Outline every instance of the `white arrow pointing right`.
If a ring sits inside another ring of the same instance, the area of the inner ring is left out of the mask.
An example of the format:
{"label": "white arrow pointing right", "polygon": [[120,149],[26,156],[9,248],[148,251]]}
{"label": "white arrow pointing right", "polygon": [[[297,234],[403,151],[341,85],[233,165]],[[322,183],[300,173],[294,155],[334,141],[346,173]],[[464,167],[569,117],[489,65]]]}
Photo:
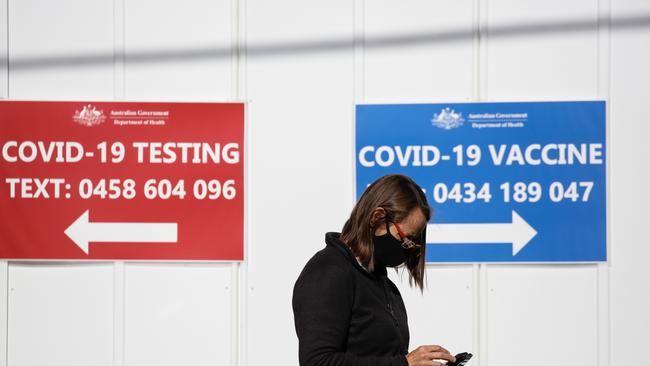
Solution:
{"label": "white arrow pointing right", "polygon": [[512,243],[512,256],[517,255],[538,232],[513,210],[511,223],[478,223],[456,224],[427,224],[427,243],[432,244],[481,244],[504,243]]}

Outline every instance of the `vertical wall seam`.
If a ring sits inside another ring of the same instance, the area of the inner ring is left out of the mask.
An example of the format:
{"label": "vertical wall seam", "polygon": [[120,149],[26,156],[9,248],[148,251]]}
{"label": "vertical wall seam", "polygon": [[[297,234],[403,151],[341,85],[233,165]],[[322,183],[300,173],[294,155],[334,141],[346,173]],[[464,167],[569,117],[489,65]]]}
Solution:
{"label": "vertical wall seam", "polygon": [[246,82],[246,18],[247,4],[245,0],[232,0],[235,11],[233,18],[237,56],[235,65],[236,69],[231,76],[235,78],[234,97],[239,101],[245,101],[244,114],[244,216],[243,238],[244,242],[244,261],[236,264],[236,286],[232,286],[235,292],[233,297],[237,311],[235,325],[235,337],[236,345],[233,349],[235,353],[232,357],[236,358],[235,366],[247,365],[248,315],[249,310],[247,293],[248,285],[248,263],[249,231],[248,219],[250,212],[249,185],[249,156],[250,152],[249,141],[249,110],[246,98],[247,89]]}
{"label": "vertical wall seam", "polygon": [[[473,345],[478,358],[478,362],[480,366],[488,366],[488,360],[487,328],[488,324],[488,277],[487,264],[475,264],[473,267],[474,289],[474,325]],[[474,82],[473,94],[474,100],[483,101],[487,99],[487,82],[488,78],[487,71],[487,53],[488,31],[487,22],[488,0],[475,0],[474,4],[473,25],[475,31],[474,36],[473,49],[474,55],[474,71],[476,80]]]}
{"label": "vertical wall seam", "polygon": [[480,298],[481,294],[480,287],[480,264],[473,264],[472,267],[472,350],[480,364],[482,357],[480,350],[480,325],[481,303]]}
{"label": "vertical wall seam", "polygon": [[[481,70],[480,65],[481,60],[480,47],[481,42],[480,25],[480,0],[473,0],[472,5],[472,59],[471,100],[474,101],[480,100],[480,74]],[[480,337],[481,291],[480,274],[481,264],[472,264],[472,320],[472,350],[476,355],[481,364],[482,355],[480,351]]]}
{"label": "vertical wall seam", "polygon": [[[126,363],[125,349],[126,345],[126,324],[125,313],[126,309],[125,292],[126,283],[125,278],[125,265],[124,261],[114,261],[113,266],[114,272],[113,283],[113,366],[124,366]],[[124,0],[113,0],[113,96],[114,100],[124,100],[125,96],[125,45],[126,41],[125,34],[125,4]]]}
{"label": "vertical wall seam", "polygon": [[231,73],[231,97],[234,102],[239,98],[239,58],[240,51],[239,36],[239,4],[238,0],[231,0],[230,4],[231,6],[231,43],[230,47],[231,57],[230,69]]}
{"label": "vertical wall seam", "polygon": [[607,150],[606,159],[606,224],[607,262],[596,265],[597,288],[596,305],[597,310],[596,329],[596,357],[598,366],[607,366],[611,365],[612,356],[611,351],[611,326],[610,303],[610,274],[611,252],[610,248],[611,240],[611,178],[612,174],[611,159],[612,143],[611,132],[611,102],[610,98],[611,64],[611,0],[598,0],[597,5],[597,73],[596,77],[597,83],[597,98],[606,100],[606,146]]}
{"label": "vertical wall seam", "polygon": [[3,315],[5,318],[5,341],[3,346],[4,348],[4,360],[1,361],[5,362],[3,366],[9,366],[9,320],[10,310],[9,305],[10,283],[9,277],[10,273],[9,269],[10,263],[9,261],[3,261],[3,270],[6,276],[6,292],[5,305],[6,307],[5,312]]}
{"label": "vertical wall seam", "polygon": [[230,336],[231,344],[231,365],[238,366],[239,362],[238,352],[239,348],[238,336],[239,314],[238,290],[239,284],[239,263],[233,262],[231,265],[231,284],[229,288],[230,289],[231,307],[231,338]]}
{"label": "vertical wall seam", "polygon": [[122,83],[121,87],[121,91],[122,99],[126,98],[126,9],[125,0],[119,0],[121,5],[122,12],[120,15],[120,26],[122,34],[121,35],[122,46],[121,49],[121,60],[122,68],[119,76]]}
{"label": "vertical wall seam", "polygon": [[354,62],[353,74],[354,84],[353,94],[356,102],[365,103],[365,0],[355,0],[353,10],[354,14],[353,19],[353,32]]}
{"label": "vertical wall seam", "polygon": [[480,334],[479,349],[480,355],[479,359],[482,366],[487,366],[488,364],[489,345],[488,332],[488,323],[489,305],[488,296],[490,288],[487,263],[481,266],[480,282],[481,292],[481,311],[479,316],[480,320],[480,326],[479,324]]}
{"label": "vertical wall seam", "polygon": [[4,73],[5,75],[6,91],[5,97],[8,101],[10,98],[10,68],[9,55],[10,57],[9,46],[10,38],[9,33],[10,29],[9,20],[10,0],[5,0],[5,4],[6,30],[5,28],[6,34],[6,45],[4,67],[5,68]]}
{"label": "vertical wall seam", "polygon": [[[611,25],[612,13],[611,0],[606,0],[607,6],[607,26],[606,31],[607,43],[607,51],[605,55],[607,62],[607,86],[606,90],[607,94],[606,127],[606,141],[608,152],[612,152],[611,145],[613,141],[612,135],[611,110],[612,61],[611,44]],[[607,366],[612,366],[613,353],[612,350],[612,328],[611,305],[611,281],[610,264],[612,260],[610,246],[611,245],[607,245],[607,254],[608,262],[603,265],[606,270],[607,291],[606,302],[607,309],[606,313],[607,323]],[[607,243],[611,243],[612,233],[611,206],[612,176],[611,153],[607,153],[607,159],[606,169],[610,169],[606,177],[607,186],[610,187],[610,191],[607,195],[606,204],[606,212],[608,217],[606,217],[606,228],[607,232],[606,237]]]}
{"label": "vertical wall seam", "polygon": [[125,30],[125,5],[124,0],[113,0],[113,40],[114,44],[113,51],[113,88],[114,100],[124,100],[125,96],[125,49],[126,45]]}
{"label": "vertical wall seam", "polygon": [[[2,261],[0,267],[4,273],[6,280],[4,294],[5,298],[3,299],[5,308],[3,313],[0,316],[4,317],[4,341],[2,345],[0,345],[4,354],[0,362],[1,366],[7,366],[9,363],[9,324],[10,308],[9,310],[10,286],[9,271],[10,261]],[[5,48],[3,51],[4,60],[1,66],[3,75],[5,94],[4,98],[8,100],[10,99],[9,58],[9,40],[10,42],[9,32],[10,28],[9,23],[9,0],[4,0],[4,12],[3,17],[6,22],[5,35]]]}
{"label": "vertical wall seam", "polygon": [[[9,310],[10,286],[9,271],[10,261],[2,261],[0,267],[6,279],[4,293],[5,298],[3,299],[5,308],[3,314],[0,315],[3,317],[4,331],[4,341],[2,345],[0,345],[4,354],[0,361],[0,365],[5,366],[9,365]],[[4,61],[0,66],[2,70],[5,85],[3,86],[5,93],[4,99],[10,100],[9,75],[9,4],[9,0],[4,0],[4,12],[3,17],[6,21],[5,36],[5,48],[3,52]]]}
{"label": "vertical wall seam", "polygon": [[113,365],[117,366],[121,366],[125,365],[124,349],[125,349],[125,315],[125,266],[123,261],[117,261],[113,263],[114,273],[113,279],[114,283],[113,290],[114,291],[113,298],[113,311],[114,317],[113,332],[114,350]]}
{"label": "vertical wall seam", "polygon": [[[231,283],[230,287],[231,309],[230,320],[231,318],[230,330],[231,352],[231,366],[237,366],[240,364],[240,338],[239,334],[240,326],[240,312],[239,290],[240,283],[239,279],[240,265],[237,261],[231,264]],[[231,8],[231,43],[230,47],[231,53],[230,74],[231,78],[231,100],[236,101],[240,100],[240,28],[240,5],[238,0],[231,0],[230,4]],[[246,225],[244,225],[244,241],[246,236]]]}
{"label": "vertical wall seam", "polygon": [[476,101],[479,99],[480,91],[480,45],[481,41],[480,26],[480,0],[473,0],[472,5],[472,35],[473,40],[472,47],[472,72],[471,89],[472,101]]}
{"label": "vertical wall seam", "polygon": [[122,318],[121,325],[122,323],[121,340],[122,353],[120,359],[121,365],[126,366],[126,324],[127,326],[126,319],[126,263],[122,269],[122,275],[121,284],[122,288],[121,292],[122,296],[121,306],[122,312]]}
{"label": "vertical wall seam", "polygon": [[[1,366],[7,366],[9,362],[9,308],[10,286],[9,271],[10,261],[2,261],[0,267],[6,279],[4,293],[5,298],[3,299],[5,308],[3,313],[0,316],[4,317],[3,321],[5,329],[4,330],[4,341],[2,345],[0,345],[4,354],[0,362]],[[0,68],[2,68],[3,77],[5,84],[3,88],[5,89],[5,94],[4,98],[8,100],[10,99],[9,76],[9,8],[9,0],[4,0],[3,18],[6,20],[5,37],[5,48],[3,51],[4,60]]]}
{"label": "vertical wall seam", "polygon": [[248,282],[247,278],[248,271],[248,267],[246,263],[242,263],[239,267],[240,275],[240,281],[239,285],[238,298],[241,310],[239,316],[239,333],[238,356],[239,366],[243,366],[247,365],[247,348],[248,326],[248,321],[247,323],[249,309],[247,291]]}
{"label": "vertical wall seam", "polygon": [[[351,137],[352,155],[354,158],[351,165],[353,182],[356,182],[356,105],[365,102],[365,0],[355,0],[353,3],[353,25],[352,29],[353,65],[352,75],[353,81],[353,100],[351,108],[352,119],[351,128]],[[356,202],[356,184],[352,184],[351,195],[351,202]]]}
{"label": "vertical wall seam", "polygon": [[489,0],[479,0],[479,9],[478,13],[479,17],[479,74],[479,100],[484,101],[489,100],[488,89],[489,76],[488,71],[488,63],[489,29],[488,24]]}
{"label": "vertical wall seam", "polygon": [[247,0],[238,0],[238,31],[239,53],[239,62],[238,97],[242,100],[248,101],[247,96],[248,87],[247,82]]}

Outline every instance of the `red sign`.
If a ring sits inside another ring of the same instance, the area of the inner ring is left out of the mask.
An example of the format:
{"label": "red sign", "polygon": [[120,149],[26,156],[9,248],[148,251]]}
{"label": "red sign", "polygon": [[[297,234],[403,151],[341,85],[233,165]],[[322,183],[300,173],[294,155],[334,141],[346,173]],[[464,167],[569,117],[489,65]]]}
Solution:
{"label": "red sign", "polygon": [[45,102],[0,101],[0,259],[91,260],[243,260],[244,206],[244,105],[240,103]]}

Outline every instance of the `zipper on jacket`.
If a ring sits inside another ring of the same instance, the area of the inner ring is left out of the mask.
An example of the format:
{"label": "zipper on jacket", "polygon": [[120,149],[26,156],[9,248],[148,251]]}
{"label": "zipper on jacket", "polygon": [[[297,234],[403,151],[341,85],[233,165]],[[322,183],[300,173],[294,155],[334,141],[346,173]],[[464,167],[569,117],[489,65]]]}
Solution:
{"label": "zipper on jacket", "polygon": [[390,303],[387,304],[387,305],[389,312],[393,318],[394,322],[395,322],[395,326],[398,327],[399,325],[398,321],[395,315],[392,307]]}
{"label": "zipper on jacket", "polygon": [[[399,323],[397,318],[395,314],[388,294],[386,278],[384,278],[382,282],[383,282],[383,287],[386,300],[387,304],[387,307],[388,311],[393,319],[396,327],[399,327]],[[399,334],[399,330],[398,328],[398,332]]]}
{"label": "zipper on jacket", "polygon": [[[400,347],[406,347],[404,346],[403,345],[403,341],[401,332],[399,328],[399,323],[393,309],[392,303],[391,303],[387,288],[387,277],[384,277],[382,282],[383,282],[384,293],[386,298],[387,308],[393,319],[395,324],[396,330],[398,337]],[[407,354],[408,350],[405,348],[402,349],[403,354]]]}

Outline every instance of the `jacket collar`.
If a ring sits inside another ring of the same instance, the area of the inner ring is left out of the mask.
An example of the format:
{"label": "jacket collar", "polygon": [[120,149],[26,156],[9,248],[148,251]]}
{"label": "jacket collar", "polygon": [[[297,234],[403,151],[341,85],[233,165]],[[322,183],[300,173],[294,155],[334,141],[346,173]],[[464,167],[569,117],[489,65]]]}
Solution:
{"label": "jacket collar", "polygon": [[365,266],[362,266],[356,258],[350,247],[342,242],[340,239],[340,233],[336,232],[328,232],[325,236],[325,241],[327,245],[335,248],[341,252],[353,265],[356,269],[373,278],[378,279],[387,275],[386,267],[376,265],[373,272],[369,272]]}

